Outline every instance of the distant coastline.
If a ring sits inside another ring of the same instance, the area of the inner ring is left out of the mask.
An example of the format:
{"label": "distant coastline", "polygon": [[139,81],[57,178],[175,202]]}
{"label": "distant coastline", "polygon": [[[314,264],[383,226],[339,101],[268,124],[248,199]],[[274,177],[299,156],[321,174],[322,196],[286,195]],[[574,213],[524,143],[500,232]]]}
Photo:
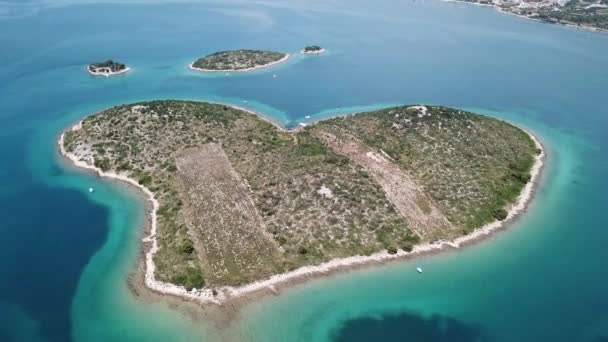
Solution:
{"label": "distant coastline", "polygon": [[487,4],[469,1],[463,0],[441,0],[445,2],[461,3],[485,7],[490,7],[501,13],[517,17],[536,21],[541,23],[564,26],[579,29],[596,32],[601,32],[606,33],[608,30],[602,28],[586,25],[584,24],[578,25],[566,22],[556,22],[544,20],[538,18],[512,12],[506,10],[495,4]]}
{"label": "distant coastline", "polygon": [[192,70],[201,72],[210,73],[219,73],[223,72],[227,73],[238,72],[245,72],[257,70],[267,68],[287,61],[291,56],[290,54],[286,54],[284,57],[279,60],[269,63],[248,68],[240,69],[206,69],[200,68],[193,66],[194,62],[188,64],[188,68]]}
{"label": "distant coastline", "polygon": [[[58,142],[61,155],[78,167],[92,172],[102,177],[118,180],[136,188],[147,198],[150,219],[146,229],[148,234],[142,241],[144,245],[143,257],[141,262],[144,266],[137,270],[143,274],[137,275],[133,285],[141,291],[143,286],[154,293],[201,304],[214,304],[222,306],[228,302],[236,303],[249,301],[269,293],[276,293],[278,288],[282,288],[292,284],[301,283],[309,279],[339,272],[346,270],[411,258],[448,249],[456,249],[479,241],[506,227],[525,211],[533,196],[540,177],[546,155],[543,146],[535,136],[529,132],[525,131],[531,138],[540,152],[536,157],[530,173],[530,179],[526,184],[515,202],[508,211],[507,218],[503,221],[495,221],[475,230],[466,236],[459,237],[451,241],[440,241],[433,243],[416,245],[411,252],[400,251],[395,254],[390,254],[385,251],[368,256],[356,256],[344,258],[338,258],[319,265],[302,267],[290,272],[274,275],[266,279],[238,287],[226,286],[214,290],[210,289],[195,289],[188,291],[183,287],[155,280],[155,266],[153,258],[158,248],[156,241],[156,215],[159,205],[152,192],[134,180],[124,175],[111,172],[104,172],[96,167],[78,159],[77,156],[66,151],[63,144],[65,131],[60,136]],[[78,130],[82,126],[80,121],[69,129]],[[230,106],[242,110],[246,109],[234,106]],[[252,111],[246,111],[259,115]]]}

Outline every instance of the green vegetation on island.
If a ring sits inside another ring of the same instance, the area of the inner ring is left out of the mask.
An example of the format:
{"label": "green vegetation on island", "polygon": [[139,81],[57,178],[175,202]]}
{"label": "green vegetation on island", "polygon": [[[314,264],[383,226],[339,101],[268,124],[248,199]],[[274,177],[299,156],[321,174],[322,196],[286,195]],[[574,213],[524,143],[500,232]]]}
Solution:
{"label": "green vegetation on island", "polygon": [[126,65],[122,63],[115,62],[112,60],[107,60],[103,62],[90,64],[88,67],[89,71],[93,73],[102,73],[107,74],[120,72],[126,70]]}
{"label": "green vegetation on island", "polygon": [[192,64],[193,68],[212,71],[235,71],[263,67],[280,61],[286,58],[287,54],[277,52],[256,50],[252,50],[240,49],[242,50],[222,51],[211,54],[199,59]]}
{"label": "green vegetation on island", "polygon": [[323,48],[319,46],[315,45],[311,45],[313,46],[307,46],[301,51],[304,53],[317,53],[323,51]]}
{"label": "green vegetation on island", "polygon": [[195,102],[166,100],[118,106],[86,118],[80,129],[65,131],[64,146],[69,153],[104,170],[128,175],[152,191],[159,202],[157,238],[159,249],[154,257],[157,279],[191,288],[206,285],[212,287],[243,284],[303,266],[322,263],[334,258],[411,249],[418,243],[455,238],[495,219],[504,219],[506,212],[526,183],[537,151],[534,143],[524,131],[503,121],[446,107],[405,106],[324,121],[297,131],[287,132],[252,114],[223,105]]}
{"label": "green vegetation on island", "polygon": [[443,107],[414,107],[386,109],[346,118],[336,118],[319,123],[320,127],[330,126],[339,127],[358,137],[368,146],[385,152],[398,165],[409,172],[431,197],[451,223],[466,233],[496,219],[501,220],[507,217],[506,206],[514,202],[529,179],[536,152],[536,146],[527,133],[516,127],[502,121],[466,112]]}

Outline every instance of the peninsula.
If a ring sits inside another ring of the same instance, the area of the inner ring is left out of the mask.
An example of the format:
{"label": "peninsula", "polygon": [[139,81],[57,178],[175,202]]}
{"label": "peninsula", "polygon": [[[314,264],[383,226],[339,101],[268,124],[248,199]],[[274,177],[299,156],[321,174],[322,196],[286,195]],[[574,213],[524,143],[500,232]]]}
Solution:
{"label": "peninsula", "polygon": [[252,50],[240,49],[242,50],[222,51],[211,54],[197,60],[189,65],[189,69],[206,72],[220,72],[249,71],[269,67],[286,61],[290,55],[283,53],[270,51]]}
{"label": "peninsula", "polygon": [[373,262],[441,248],[445,245],[456,246],[492,231],[524,209],[542,164],[543,148],[530,134],[504,121],[456,109],[436,106],[402,106],[326,120],[294,131],[286,131],[248,111],[226,105],[186,101],[164,100],[117,106],[88,117],[62,134],[59,143],[62,153],[77,165],[138,186],[152,202],[150,231],[145,240],[145,285],[158,292],[177,295],[202,302],[220,303],[243,294],[344,266]]}
{"label": "peninsula", "polygon": [[306,46],[302,51],[301,49],[301,53],[306,54],[316,54],[321,53],[325,51],[325,49],[319,46],[315,45],[311,46]]}
{"label": "peninsula", "polygon": [[106,60],[105,62],[95,63],[88,65],[87,70],[90,74],[97,76],[104,76],[108,77],[114,75],[124,73],[130,70],[125,64],[119,63],[112,60]]}
{"label": "peninsula", "polygon": [[455,0],[483,5],[492,6],[503,12],[551,23],[573,26],[594,30],[608,30],[608,2],[605,0]]}

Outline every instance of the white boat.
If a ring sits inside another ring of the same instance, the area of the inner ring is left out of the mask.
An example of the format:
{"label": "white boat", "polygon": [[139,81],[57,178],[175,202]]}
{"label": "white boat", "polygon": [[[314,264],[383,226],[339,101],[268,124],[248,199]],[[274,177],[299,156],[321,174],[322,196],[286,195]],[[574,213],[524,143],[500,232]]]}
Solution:
{"label": "white boat", "polygon": [[309,119],[312,117],[308,115],[304,117],[306,118],[304,119]]}
{"label": "white boat", "polygon": [[416,271],[419,273],[422,273],[423,271],[422,267],[416,267]]}
{"label": "white boat", "polygon": [[273,78],[276,78],[278,76],[275,74],[273,74]]}
{"label": "white boat", "polygon": [[88,189],[89,193],[93,193],[94,191],[94,189],[92,188],[90,188]]}

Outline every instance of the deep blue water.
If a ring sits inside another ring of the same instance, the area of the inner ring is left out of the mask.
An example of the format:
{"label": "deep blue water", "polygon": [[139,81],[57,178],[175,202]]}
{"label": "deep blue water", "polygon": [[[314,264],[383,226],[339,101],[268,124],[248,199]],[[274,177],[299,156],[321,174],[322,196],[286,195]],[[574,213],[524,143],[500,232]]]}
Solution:
{"label": "deep blue water", "polygon": [[[16,313],[17,310],[37,313],[37,319],[45,323],[41,326],[43,335],[55,337],[59,340],[68,340],[70,333],[70,306],[82,270],[95,251],[100,248],[106,236],[107,212],[103,207],[88,205],[79,205],[83,197],[73,190],[48,189],[33,186],[20,192],[19,195],[30,200],[20,201],[0,201],[4,213],[11,213],[3,219],[2,244],[0,263],[3,281],[0,285],[0,317],[4,328],[14,328],[20,318]],[[78,229],[71,222],[89,222],[85,229]],[[0,333],[0,341],[10,340],[3,328]]]}
{"label": "deep blue water", "polygon": [[[608,338],[608,250],[608,205],[604,195],[608,187],[608,100],[607,35],[529,21],[479,7],[435,1],[233,1],[96,3],[92,1],[10,1],[0,3],[0,271],[0,341],[151,341],[217,339],[263,341],[367,341],[372,339],[462,341],[602,341]],[[543,181],[530,211],[509,230],[475,247],[416,260],[425,266],[424,278],[416,275],[410,262],[318,280],[247,307],[238,322],[220,333],[203,322],[193,322],[160,304],[144,304],[131,296],[125,281],[136,260],[143,210],[137,198],[122,188],[68,167],[56,154],[56,140],[60,131],[75,121],[112,105],[156,98],[196,99],[245,105],[287,126],[332,115],[399,104],[430,103],[470,109],[507,119],[534,131],[546,144],[549,158]],[[325,46],[329,52],[319,56],[299,56],[282,66],[249,74],[208,76],[186,70],[187,63],[211,51],[236,48],[255,48],[294,52],[309,44]],[[84,71],[86,63],[108,58],[124,61],[134,70],[116,78],[94,78]],[[97,190],[92,195],[85,190],[92,185]]]}

